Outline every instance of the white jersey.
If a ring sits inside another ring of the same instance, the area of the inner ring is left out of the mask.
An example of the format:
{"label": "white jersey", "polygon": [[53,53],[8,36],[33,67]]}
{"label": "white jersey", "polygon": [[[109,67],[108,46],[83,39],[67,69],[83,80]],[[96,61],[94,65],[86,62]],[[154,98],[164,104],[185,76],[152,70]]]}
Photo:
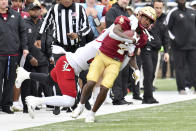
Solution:
{"label": "white jersey", "polygon": [[75,73],[78,74],[83,70],[87,70],[88,69],[90,64],[96,55],[102,43],[101,43],[106,36],[108,35],[111,28],[109,28],[104,31],[106,32],[104,32],[96,39],[87,44],[83,47],[78,48],[75,53],[67,52],[66,53],[66,57],[68,61],[72,68],[74,68]]}
{"label": "white jersey", "polygon": [[77,75],[77,73],[79,74],[82,70],[86,70],[88,69],[90,64],[96,55],[97,51],[98,52],[100,45],[101,47],[101,42],[98,42],[94,40],[94,41],[91,42],[87,44],[83,47],[78,48],[75,53],[68,52],[66,53],[66,57],[68,61],[72,68],[74,68],[74,70]]}

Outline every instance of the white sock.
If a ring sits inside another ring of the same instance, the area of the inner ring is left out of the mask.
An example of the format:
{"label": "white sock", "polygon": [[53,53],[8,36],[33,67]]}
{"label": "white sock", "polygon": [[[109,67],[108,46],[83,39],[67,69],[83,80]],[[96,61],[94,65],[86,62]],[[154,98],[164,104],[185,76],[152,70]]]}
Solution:
{"label": "white sock", "polygon": [[100,91],[100,87],[99,86],[95,86],[93,89],[93,96],[92,94],[94,103],[92,104],[94,104],[98,95]]}
{"label": "white sock", "polygon": [[15,101],[14,100],[13,105],[19,105],[19,101]]}
{"label": "white sock", "polygon": [[75,102],[75,98],[74,98],[70,96],[65,95],[61,96],[57,96],[45,97],[41,98],[43,102],[43,104],[55,106],[60,106],[69,107],[73,106]]}
{"label": "white sock", "polygon": [[95,113],[97,112],[93,112],[91,109],[90,114],[91,115],[95,116]]}
{"label": "white sock", "polygon": [[82,108],[86,105],[85,104],[81,104],[81,102],[79,102],[78,107]]}

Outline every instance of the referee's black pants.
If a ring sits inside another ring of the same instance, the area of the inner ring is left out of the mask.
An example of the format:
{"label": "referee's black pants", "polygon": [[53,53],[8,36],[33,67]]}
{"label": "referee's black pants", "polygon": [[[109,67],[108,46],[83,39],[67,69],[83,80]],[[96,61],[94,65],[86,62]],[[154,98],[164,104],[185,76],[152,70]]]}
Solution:
{"label": "referee's black pants", "polygon": [[2,107],[3,108],[9,108],[13,103],[13,89],[15,81],[16,75],[16,69],[18,60],[18,56],[0,56],[0,104]]}
{"label": "referee's black pants", "polygon": [[196,87],[196,68],[195,70],[196,66],[196,50],[185,50],[173,49],[174,61],[175,68],[176,78],[177,87],[178,91],[183,90],[185,89],[186,83],[185,76],[186,78],[185,65],[187,64],[189,71],[192,85],[195,87]]}
{"label": "referee's black pants", "polygon": [[144,92],[143,99],[147,100],[148,99],[153,98],[153,81],[155,77],[155,73],[157,64],[158,56],[158,52],[159,51],[155,50],[150,49],[152,48],[146,47],[142,49],[141,52],[142,65],[144,77],[143,84],[144,88]]}

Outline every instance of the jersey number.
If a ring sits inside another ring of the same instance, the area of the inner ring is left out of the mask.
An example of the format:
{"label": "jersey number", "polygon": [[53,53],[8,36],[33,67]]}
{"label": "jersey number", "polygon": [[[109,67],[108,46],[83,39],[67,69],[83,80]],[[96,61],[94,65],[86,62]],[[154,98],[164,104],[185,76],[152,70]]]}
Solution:
{"label": "jersey number", "polygon": [[119,55],[124,55],[125,51],[129,51],[128,50],[126,45],[121,43],[121,44],[118,45],[119,49],[118,48],[117,53],[121,54]]}
{"label": "jersey number", "polygon": [[69,63],[65,61],[64,60],[63,70],[61,71],[71,71],[71,69],[68,69]]}

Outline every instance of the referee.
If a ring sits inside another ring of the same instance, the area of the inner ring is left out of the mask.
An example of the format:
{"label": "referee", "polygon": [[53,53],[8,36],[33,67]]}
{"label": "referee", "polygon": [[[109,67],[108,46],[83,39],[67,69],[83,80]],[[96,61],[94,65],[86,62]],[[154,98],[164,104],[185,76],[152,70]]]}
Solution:
{"label": "referee", "polygon": [[79,43],[82,38],[83,37],[87,35],[90,31],[91,30],[89,26],[88,19],[85,12],[84,8],[78,3],[73,3],[73,0],[60,0],[60,4],[56,4],[52,7],[51,7],[46,16],[43,22],[37,37],[37,42],[36,40],[35,44],[37,47],[41,47],[41,37],[44,31],[52,24],[54,24],[55,32],[55,40],[54,44],[55,44],[62,47],[67,51],[75,52],[75,50],[79,47]]}

